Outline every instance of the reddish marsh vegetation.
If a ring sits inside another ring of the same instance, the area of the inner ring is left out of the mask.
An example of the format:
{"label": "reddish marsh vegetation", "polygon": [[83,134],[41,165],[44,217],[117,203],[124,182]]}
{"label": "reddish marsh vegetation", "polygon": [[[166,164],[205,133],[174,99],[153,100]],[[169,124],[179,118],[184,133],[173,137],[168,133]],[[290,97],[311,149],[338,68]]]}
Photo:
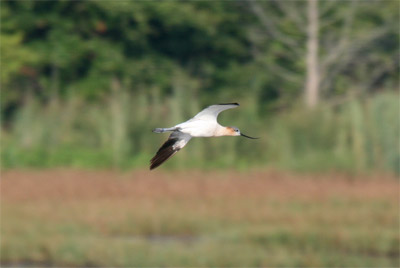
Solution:
{"label": "reddish marsh vegetation", "polygon": [[252,266],[387,266],[398,265],[399,238],[398,233],[398,180],[389,175],[356,177],[336,174],[320,175],[298,175],[276,172],[164,172],[137,171],[126,173],[107,171],[73,171],[69,170],[25,171],[14,170],[2,173],[2,232],[1,263],[6,264],[18,264],[25,263],[46,265],[97,266]]}

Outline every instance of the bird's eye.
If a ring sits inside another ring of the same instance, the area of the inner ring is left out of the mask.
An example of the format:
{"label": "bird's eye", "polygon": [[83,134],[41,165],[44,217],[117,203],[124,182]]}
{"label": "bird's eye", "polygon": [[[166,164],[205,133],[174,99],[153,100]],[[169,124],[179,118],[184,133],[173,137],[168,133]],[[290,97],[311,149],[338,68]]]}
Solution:
{"label": "bird's eye", "polygon": [[237,130],[236,128],[235,132],[239,132],[238,128]]}

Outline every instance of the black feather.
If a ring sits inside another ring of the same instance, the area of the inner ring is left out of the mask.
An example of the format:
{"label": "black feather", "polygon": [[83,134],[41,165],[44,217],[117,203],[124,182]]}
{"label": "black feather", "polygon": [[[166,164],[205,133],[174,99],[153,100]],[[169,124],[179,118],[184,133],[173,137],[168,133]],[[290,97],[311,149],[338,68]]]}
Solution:
{"label": "black feather", "polygon": [[178,152],[180,148],[174,149],[173,146],[179,139],[168,139],[161,147],[157,152],[155,156],[150,160],[151,165],[150,166],[150,170],[154,169],[159,166],[164,162],[167,160],[177,152]]}
{"label": "black feather", "polygon": [[234,105],[239,106],[239,103],[222,103],[220,104],[217,105]]}

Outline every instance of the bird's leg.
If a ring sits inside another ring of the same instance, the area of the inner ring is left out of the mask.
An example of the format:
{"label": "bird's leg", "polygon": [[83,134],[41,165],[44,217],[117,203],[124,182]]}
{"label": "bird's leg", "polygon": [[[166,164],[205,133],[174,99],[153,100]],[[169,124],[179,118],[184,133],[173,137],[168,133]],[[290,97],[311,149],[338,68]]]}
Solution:
{"label": "bird's leg", "polygon": [[152,131],[155,133],[162,133],[168,131],[174,131],[178,129],[175,127],[171,127],[173,128],[156,128]]}

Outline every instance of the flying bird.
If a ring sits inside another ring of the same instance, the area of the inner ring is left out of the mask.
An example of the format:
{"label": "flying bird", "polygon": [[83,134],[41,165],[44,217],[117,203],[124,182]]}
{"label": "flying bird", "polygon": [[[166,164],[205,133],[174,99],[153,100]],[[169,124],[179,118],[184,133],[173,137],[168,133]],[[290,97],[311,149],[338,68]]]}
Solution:
{"label": "flying bird", "polygon": [[227,103],[223,104],[211,105],[200,112],[191,119],[187,121],[170,128],[157,128],[152,131],[156,133],[161,133],[169,131],[172,132],[167,140],[159,149],[154,157],[150,161],[150,170],[154,169],[159,166],[171,157],[186,145],[192,137],[208,137],[231,136],[242,136],[251,139],[257,139],[259,138],[254,138],[241,133],[239,129],[235,127],[228,127],[222,126],[217,122],[217,118],[220,113],[225,110],[235,108],[240,105],[237,103]]}

